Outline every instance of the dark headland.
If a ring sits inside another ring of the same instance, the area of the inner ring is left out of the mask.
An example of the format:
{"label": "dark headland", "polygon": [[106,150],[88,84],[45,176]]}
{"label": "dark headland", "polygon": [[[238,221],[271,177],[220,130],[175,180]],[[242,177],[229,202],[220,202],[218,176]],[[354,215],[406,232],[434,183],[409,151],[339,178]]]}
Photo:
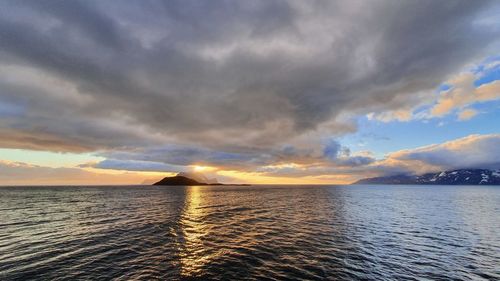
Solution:
{"label": "dark headland", "polygon": [[166,177],[152,185],[169,186],[193,186],[208,185],[219,186],[223,185],[240,186],[249,186],[249,184],[227,184],[219,183],[217,180],[213,179],[208,180],[204,177],[199,175],[195,176],[190,176],[192,175],[184,173],[180,173],[175,176],[170,177]]}
{"label": "dark headland", "polygon": [[476,169],[457,169],[459,170],[443,171],[444,172],[429,173],[421,175],[398,175],[383,177],[378,177],[362,179],[353,184],[400,184],[423,185],[500,185],[500,170]]}

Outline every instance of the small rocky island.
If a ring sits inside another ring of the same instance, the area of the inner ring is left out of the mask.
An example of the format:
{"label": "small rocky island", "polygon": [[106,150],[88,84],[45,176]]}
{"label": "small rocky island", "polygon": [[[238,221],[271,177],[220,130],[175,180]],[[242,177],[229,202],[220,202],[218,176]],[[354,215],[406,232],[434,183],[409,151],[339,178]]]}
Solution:
{"label": "small rocky island", "polygon": [[500,170],[476,169],[458,169],[460,170],[455,170],[424,174],[422,175],[397,175],[384,177],[380,177],[361,179],[353,184],[397,184],[430,185],[500,185]]}
{"label": "small rocky island", "polygon": [[[200,174],[186,173],[181,172],[174,176],[170,177],[166,177],[152,185],[171,186],[189,186],[210,185],[227,185],[218,182],[216,178],[209,179],[204,176]],[[229,185],[248,186],[248,184],[231,184]]]}

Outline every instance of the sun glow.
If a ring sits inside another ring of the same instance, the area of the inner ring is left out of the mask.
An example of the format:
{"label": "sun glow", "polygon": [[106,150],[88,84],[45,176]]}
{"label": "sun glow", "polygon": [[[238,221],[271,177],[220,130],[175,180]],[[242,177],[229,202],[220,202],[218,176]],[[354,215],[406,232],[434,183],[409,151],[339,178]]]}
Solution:
{"label": "sun glow", "polygon": [[194,171],[198,172],[202,172],[202,171],[206,170],[206,167],[204,166],[195,166],[193,167]]}
{"label": "sun glow", "polygon": [[266,175],[265,173],[249,172],[238,171],[230,170],[218,170],[216,175],[223,176],[234,180],[231,182],[239,183],[262,184],[274,184],[278,183],[283,184],[347,184],[355,180],[349,175],[342,175],[338,174],[334,175],[318,176],[289,177],[282,177]]}
{"label": "sun glow", "polygon": [[196,172],[206,172],[215,170],[216,168],[208,166],[194,165],[190,167]]}

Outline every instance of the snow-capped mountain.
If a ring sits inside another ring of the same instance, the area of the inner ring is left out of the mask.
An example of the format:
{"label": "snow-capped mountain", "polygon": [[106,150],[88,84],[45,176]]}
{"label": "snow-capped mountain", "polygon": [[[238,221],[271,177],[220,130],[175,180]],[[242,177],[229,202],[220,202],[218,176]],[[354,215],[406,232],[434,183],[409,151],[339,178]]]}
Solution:
{"label": "snow-capped mountain", "polygon": [[433,173],[429,173],[421,175],[401,175],[382,177],[369,178],[360,180],[353,184],[415,184],[438,185],[500,185],[500,170],[474,169],[459,169],[455,170]]}

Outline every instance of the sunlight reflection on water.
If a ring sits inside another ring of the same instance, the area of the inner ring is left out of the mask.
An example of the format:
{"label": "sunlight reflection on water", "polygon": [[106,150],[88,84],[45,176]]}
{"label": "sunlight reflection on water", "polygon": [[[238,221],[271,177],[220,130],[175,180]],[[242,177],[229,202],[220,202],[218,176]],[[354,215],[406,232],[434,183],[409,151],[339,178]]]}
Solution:
{"label": "sunlight reflection on water", "polygon": [[180,223],[182,230],[182,243],[179,249],[181,272],[181,276],[196,276],[201,270],[205,264],[210,263],[211,260],[217,257],[217,253],[212,253],[206,250],[209,248],[204,246],[204,241],[205,237],[208,233],[207,227],[204,223],[204,211],[202,207],[206,202],[202,201],[206,198],[202,196],[202,191],[200,186],[193,186],[187,190],[185,204],[181,218]]}
{"label": "sunlight reflection on water", "polygon": [[0,280],[52,279],[73,280],[104,279],[130,280],[145,279],[194,279],[199,280],[222,279],[300,279],[305,280],[318,279],[424,279],[491,280],[500,279],[498,264],[500,257],[500,224],[499,219],[500,189],[495,187],[381,186],[374,187],[336,186],[294,186],[216,187],[212,186],[166,187],[0,187]]}

